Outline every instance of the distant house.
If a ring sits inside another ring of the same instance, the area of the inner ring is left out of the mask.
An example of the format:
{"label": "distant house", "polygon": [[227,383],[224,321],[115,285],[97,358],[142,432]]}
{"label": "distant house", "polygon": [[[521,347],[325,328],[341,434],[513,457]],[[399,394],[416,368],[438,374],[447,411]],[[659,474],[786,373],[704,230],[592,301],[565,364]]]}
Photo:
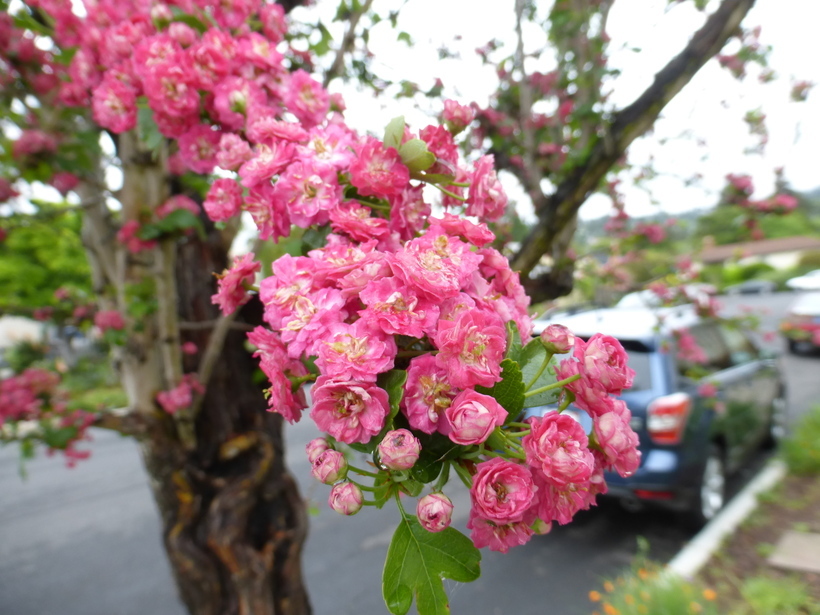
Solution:
{"label": "distant house", "polygon": [[799,259],[807,252],[820,251],[820,238],[805,236],[797,236],[722,245],[715,245],[712,236],[706,236],[703,241],[703,247],[699,257],[702,264],[720,264],[733,259],[742,265],[763,262],[777,269],[785,269],[793,267],[798,264]]}

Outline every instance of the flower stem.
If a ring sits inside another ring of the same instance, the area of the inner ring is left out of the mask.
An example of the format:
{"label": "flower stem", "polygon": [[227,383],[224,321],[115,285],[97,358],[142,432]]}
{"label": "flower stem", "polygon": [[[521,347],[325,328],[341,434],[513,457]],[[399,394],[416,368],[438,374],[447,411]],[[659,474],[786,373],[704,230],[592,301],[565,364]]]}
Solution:
{"label": "flower stem", "polygon": [[378,489],[377,488],[364,485],[358,482],[353,480],[348,477],[348,481],[360,488],[360,489],[364,491],[374,492]]}
{"label": "flower stem", "polygon": [[576,374],[567,378],[553,383],[537,389],[526,392],[524,395],[525,398],[558,388],[575,381],[581,378],[581,374]]}
{"label": "flower stem", "polygon": [[370,472],[356,467],[351,465],[348,470],[356,473],[360,475],[369,477],[374,478],[379,478],[380,476],[379,474]]}
{"label": "flower stem", "polygon": [[545,353],[545,357],[537,373],[527,385],[525,391],[529,391],[532,387],[538,380],[541,376],[547,367],[554,354],[548,351]]}

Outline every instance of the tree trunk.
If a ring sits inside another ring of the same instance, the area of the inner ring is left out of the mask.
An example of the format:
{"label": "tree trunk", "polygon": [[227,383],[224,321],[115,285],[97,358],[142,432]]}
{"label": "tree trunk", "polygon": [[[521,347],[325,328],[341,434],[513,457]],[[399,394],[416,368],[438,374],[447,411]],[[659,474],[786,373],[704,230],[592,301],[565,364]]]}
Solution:
{"label": "tree trunk", "polygon": [[[226,339],[195,421],[196,450],[186,451],[177,435],[173,418],[158,411],[152,418],[148,432],[141,439],[144,460],[162,519],[164,541],[182,599],[193,615],[303,615],[311,612],[301,574],[301,551],[307,529],[307,516],[295,482],[286,469],[281,417],[267,412],[261,385],[252,378],[258,365],[245,348],[245,332],[261,321],[261,306],[256,300],[244,308]],[[218,234],[212,230],[206,242],[192,239],[178,248],[176,271],[180,322],[201,325],[182,330],[182,340],[196,343],[199,352],[185,357],[183,372],[195,372],[213,329],[200,324],[214,321],[220,315],[209,299],[215,290],[212,273],[224,270],[227,258]]]}

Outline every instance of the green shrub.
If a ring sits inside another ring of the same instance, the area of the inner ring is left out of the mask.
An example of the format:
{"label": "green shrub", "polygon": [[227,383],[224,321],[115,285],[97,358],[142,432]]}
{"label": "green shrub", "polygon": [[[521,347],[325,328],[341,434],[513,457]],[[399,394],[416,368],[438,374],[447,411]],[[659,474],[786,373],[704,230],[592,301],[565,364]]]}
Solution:
{"label": "green shrub", "polygon": [[815,474],[820,473],[820,406],[816,406],[801,418],[795,426],[793,432],[782,444],[782,456],[790,471],[795,474]]}
{"label": "green shrub", "polygon": [[746,604],[740,613],[744,615],[747,613],[757,615],[800,615],[817,612],[808,591],[808,587],[803,583],[792,578],[776,579],[763,576],[757,576],[745,580],[739,590]]}
{"label": "green shrub", "polygon": [[11,369],[15,374],[19,374],[39,361],[44,359],[48,349],[46,345],[42,343],[25,340],[17,343],[6,350],[5,359]]}

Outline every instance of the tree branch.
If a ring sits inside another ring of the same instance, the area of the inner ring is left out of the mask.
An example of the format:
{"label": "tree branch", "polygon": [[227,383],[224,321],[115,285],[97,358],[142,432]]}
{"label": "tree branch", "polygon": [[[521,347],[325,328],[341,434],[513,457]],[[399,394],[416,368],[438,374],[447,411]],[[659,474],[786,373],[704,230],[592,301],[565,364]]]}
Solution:
{"label": "tree branch", "polygon": [[360,10],[352,12],[348,20],[349,27],[338,50],[333,63],[330,68],[325,74],[323,85],[326,88],[333,79],[339,77],[342,73],[344,62],[344,56],[352,50],[356,40],[356,28],[361,17],[370,10],[374,0],[367,0]]}
{"label": "tree branch", "polygon": [[[594,139],[589,155],[559,185],[542,210],[538,212],[539,220],[512,261],[512,267],[526,277],[538,263],[542,255],[550,252],[553,244],[567,224],[571,224],[580,207],[634,140],[650,129],[667,103],[673,99],[707,61],[717,54],[734,33],[753,5],[755,0],[724,0],[717,10],[693,37],[683,51],[669,62],[656,76],[651,86],[629,106],[616,113],[603,134]],[[553,294],[546,279],[524,280],[535,302],[558,296]]]}

